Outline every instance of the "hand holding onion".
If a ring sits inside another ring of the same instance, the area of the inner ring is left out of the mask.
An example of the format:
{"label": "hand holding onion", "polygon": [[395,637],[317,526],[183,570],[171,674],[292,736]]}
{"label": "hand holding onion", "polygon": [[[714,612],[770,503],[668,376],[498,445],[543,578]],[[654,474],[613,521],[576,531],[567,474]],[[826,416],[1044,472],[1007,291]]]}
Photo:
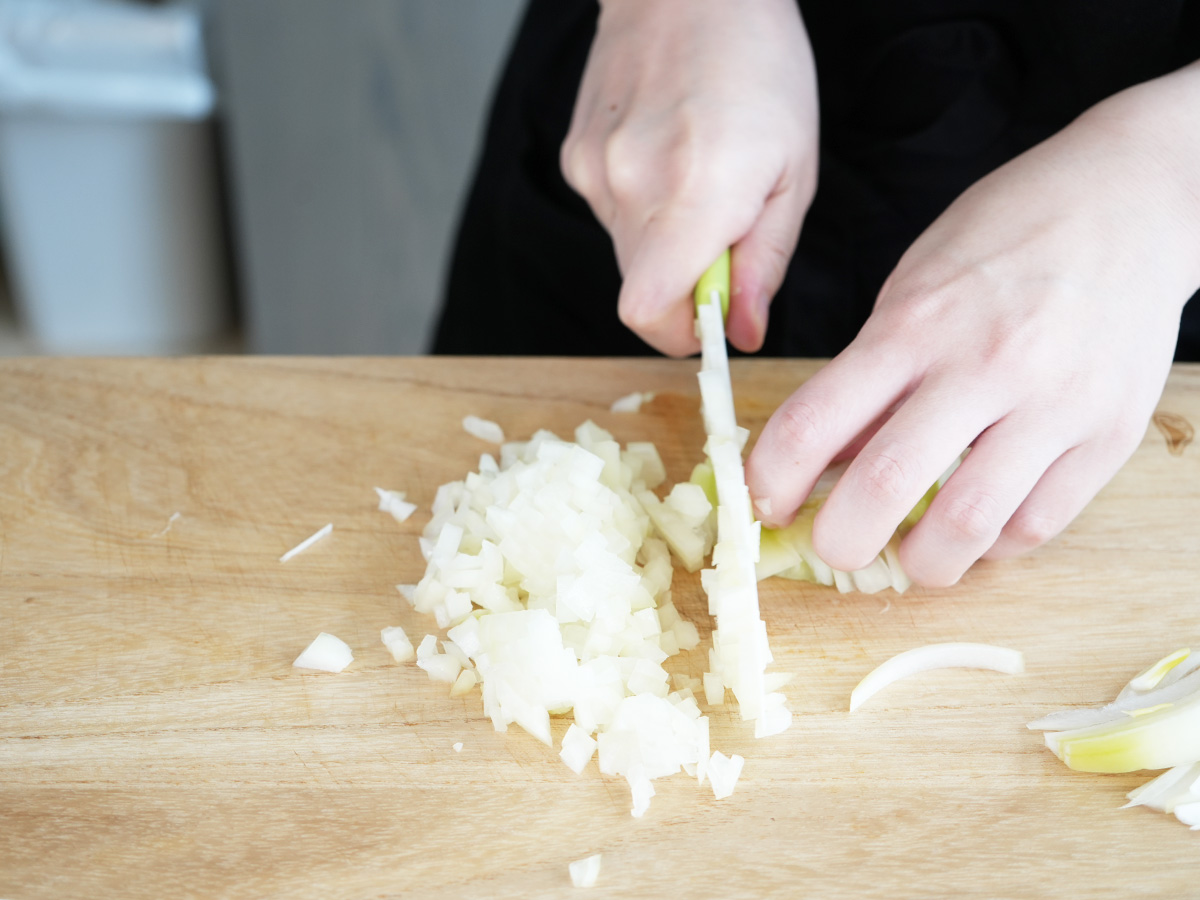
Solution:
{"label": "hand holding onion", "polygon": [[624,281],[619,300],[620,319],[655,348],[672,355],[688,355],[700,349],[693,330],[692,288],[706,267],[727,247],[733,246],[733,295],[728,324],[729,341],[748,352],[762,346],[769,301],[781,284],[815,188],[817,163],[817,103],[815,73],[807,37],[794,0],[602,0],[600,20],[561,157],[566,181],[583,196],[612,237]]}
{"label": "hand holding onion", "polygon": [[764,522],[787,523],[831,460],[858,451],[814,522],[813,542],[820,557],[836,568],[854,570],[871,560],[942,471],[970,444],[972,450],[901,545],[903,569],[918,583],[948,586],[981,556],[1003,557],[1034,548],[1065,528],[1137,447],[1169,371],[1182,306],[1200,283],[1200,70],[1196,65],[1121,93],[1096,106],[1058,134],[994,172],[963,194],[910,248],[882,289],[873,314],[854,343],[783,403],[767,425],[747,463],[748,483]]}

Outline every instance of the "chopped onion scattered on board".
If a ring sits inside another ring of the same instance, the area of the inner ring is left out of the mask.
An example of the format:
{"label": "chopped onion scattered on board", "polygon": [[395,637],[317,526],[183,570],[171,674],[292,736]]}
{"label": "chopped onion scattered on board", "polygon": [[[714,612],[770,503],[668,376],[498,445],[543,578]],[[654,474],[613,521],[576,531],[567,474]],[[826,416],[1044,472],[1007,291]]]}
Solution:
{"label": "chopped onion scattered on board", "polygon": [[595,886],[601,870],[602,854],[596,854],[570,863],[568,868],[572,884],[576,887],[586,888]]}
{"label": "chopped onion scattered on board", "polygon": [[966,668],[987,669],[1009,674],[1021,674],[1024,670],[1024,657],[1019,651],[986,644],[954,642],[930,644],[903,652],[886,661],[868,674],[851,693],[849,708],[852,713],[873,695],[896,681],[917,673],[944,668]]}
{"label": "chopped onion scattered on board", "polygon": [[353,660],[352,651],[346,643],[332,634],[322,632],[312,642],[293,662],[293,666],[297,668],[337,673],[343,671]]}
{"label": "chopped onion scattered on board", "polygon": [[320,529],[315,533],[285,553],[280,558],[280,562],[286,562],[295,556],[305,551],[314,544],[330,534],[334,528],[331,522]]}

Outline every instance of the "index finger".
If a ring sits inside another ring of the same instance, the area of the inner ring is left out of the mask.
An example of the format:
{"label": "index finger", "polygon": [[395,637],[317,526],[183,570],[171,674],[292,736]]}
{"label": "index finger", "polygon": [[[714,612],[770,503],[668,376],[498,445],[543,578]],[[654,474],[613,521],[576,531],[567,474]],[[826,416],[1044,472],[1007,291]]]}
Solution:
{"label": "index finger", "polygon": [[746,463],[747,484],[760,519],[772,527],[788,524],[819,478],[838,453],[881,416],[908,391],[915,374],[910,358],[893,350],[874,349],[868,351],[852,345],[801,386],[771,415]]}

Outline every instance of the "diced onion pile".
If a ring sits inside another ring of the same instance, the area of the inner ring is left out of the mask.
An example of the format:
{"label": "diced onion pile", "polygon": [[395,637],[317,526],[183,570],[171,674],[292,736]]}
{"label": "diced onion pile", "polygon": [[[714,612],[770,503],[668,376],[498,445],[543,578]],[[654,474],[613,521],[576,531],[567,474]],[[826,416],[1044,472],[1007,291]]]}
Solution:
{"label": "diced onion pile", "polygon": [[[610,434],[589,421],[577,428],[573,444],[542,430],[528,442],[503,445],[500,462],[485,453],[477,472],[439,488],[421,543],[428,567],[415,589],[398,586],[418,611],[432,615],[447,637],[425,636],[416,649],[417,665],[460,696],[480,685],[485,711],[499,732],[514,723],[550,745],[550,716],[571,713],[574,720],[562,742],[561,757],[577,773],[596,755],[601,772],[625,777],[631,789],[635,817],[644,813],[654,792],[651,780],[684,770],[702,780],[711,764],[708,725],[688,684],[672,690],[664,661],[699,644],[697,628],[680,617],[671,600],[672,565],[667,540],[690,553],[698,540],[697,524],[711,513],[701,491],[657,502],[659,527],[640,500],[665,478],[662,462],[652,444],[631,444],[623,451]],[[739,769],[717,764],[725,780],[713,786],[720,791],[731,789]]]}
{"label": "diced onion pile", "polygon": [[1097,709],[1070,709],[1050,714],[1029,724],[1028,728],[1045,731],[1044,742],[1069,768],[1089,772],[1115,773],[1149,769],[1169,770],[1129,794],[1129,806],[1141,805],[1175,815],[1182,823],[1200,829],[1200,654],[1184,648],[1163,658],[1130,681],[1113,702]]}

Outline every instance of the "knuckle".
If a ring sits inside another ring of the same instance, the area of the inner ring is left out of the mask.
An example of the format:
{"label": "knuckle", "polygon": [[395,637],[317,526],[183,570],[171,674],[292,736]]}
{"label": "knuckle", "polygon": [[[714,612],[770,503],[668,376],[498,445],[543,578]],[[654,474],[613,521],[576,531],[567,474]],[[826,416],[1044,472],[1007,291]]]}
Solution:
{"label": "knuckle", "polygon": [[992,495],[982,492],[973,492],[968,494],[949,497],[942,515],[945,526],[952,537],[958,541],[969,544],[989,543],[999,531],[997,501]]}
{"label": "knuckle", "polygon": [[618,129],[609,135],[603,146],[603,164],[613,196],[623,201],[634,200],[644,197],[649,186],[648,176],[650,175],[646,161],[648,157],[644,149],[624,130]]}
{"label": "knuckle", "polygon": [[824,430],[821,416],[813,406],[805,402],[799,401],[788,403],[778,409],[776,423],[784,440],[790,448],[812,447],[820,444]]}
{"label": "knuckle", "polygon": [[643,305],[624,300],[618,304],[618,316],[623,325],[632,330],[639,333],[654,323],[651,319]]}
{"label": "knuckle", "polygon": [[1005,528],[1006,535],[1016,544],[1026,549],[1033,549],[1049,541],[1059,534],[1066,524],[1056,517],[1032,510],[1026,510],[1017,512]]}
{"label": "knuckle", "polygon": [[893,443],[882,449],[861,456],[857,468],[856,478],[868,496],[883,505],[894,505],[906,495],[917,470],[911,451],[899,444]]}
{"label": "knuckle", "polygon": [[591,199],[597,182],[592,154],[589,153],[585,144],[575,136],[570,134],[560,149],[560,167],[564,177],[569,186],[586,199]]}

